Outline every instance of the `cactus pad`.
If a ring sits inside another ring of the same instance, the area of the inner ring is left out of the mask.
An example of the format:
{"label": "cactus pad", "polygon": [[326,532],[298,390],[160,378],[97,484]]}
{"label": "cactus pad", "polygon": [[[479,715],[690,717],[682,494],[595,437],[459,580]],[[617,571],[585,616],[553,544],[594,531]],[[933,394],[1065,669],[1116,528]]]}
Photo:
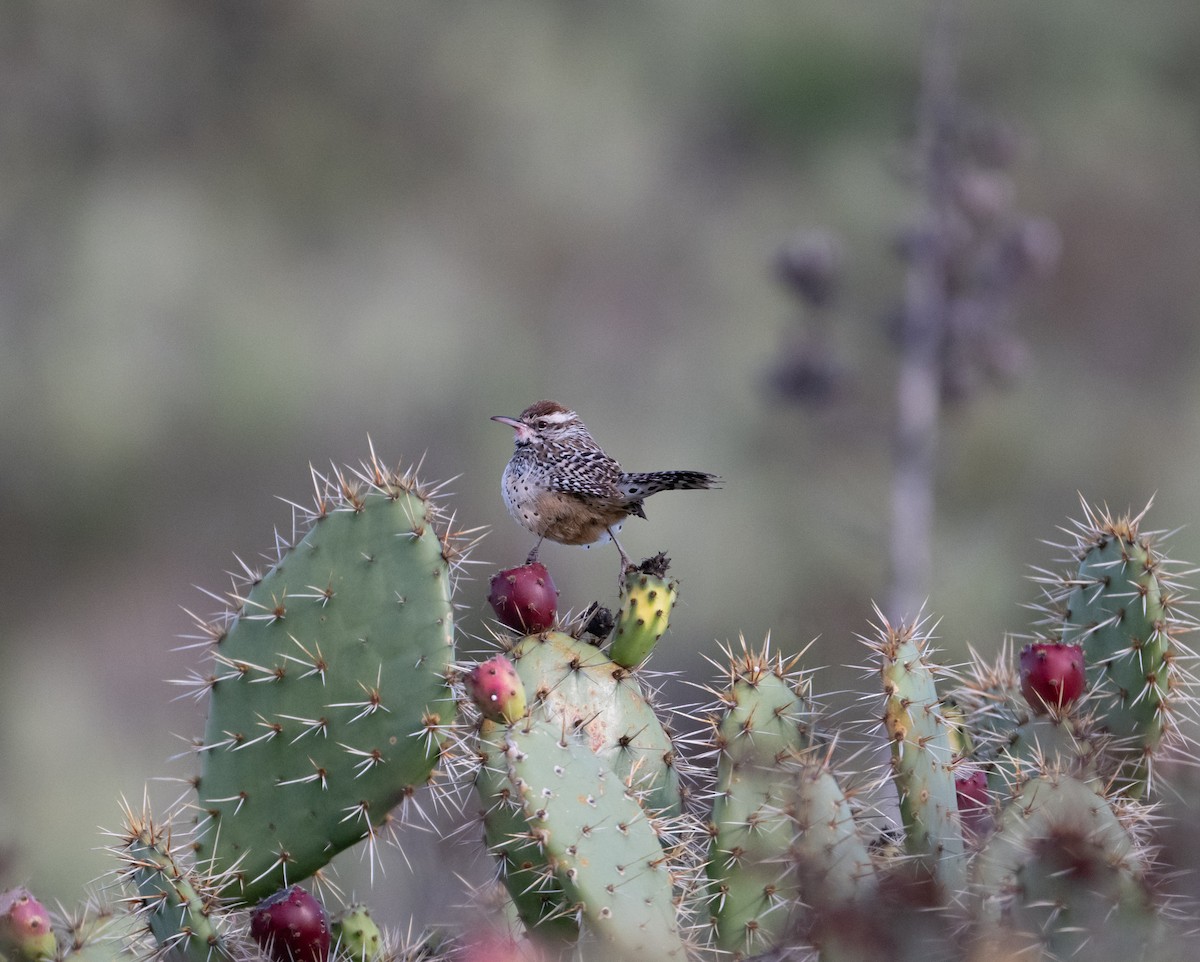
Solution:
{"label": "cactus pad", "polygon": [[885,698],[883,718],[884,729],[892,748],[892,773],[898,792],[907,852],[922,862],[945,894],[961,890],[966,879],[963,836],[959,820],[952,764],[954,756],[952,724],[945,716],[936,687],[930,637],[925,621],[893,628],[876,610],[882,621],[874,638],[865,641],[879,656]]}
{"label": "cactus pad", "polygon": [[531,703],[550,717],[560,719],[569,730],[579,729],[592,751],[605,760],[621,780],[626,780],[641,794],[648,809],[656,815],[675,815],[682,808],[673,744],[633,673],[614,663],[593,646],[557,631],[523,637],[510,652]]}
{"label": "cactus pad", "polygon": [[570,732],[561,719],[531,717],[507,730],[506,755],[509,777],[529,828],[530,837],[536,840],[570,904],[575,905],[588,930],[599,938],[603,957],[686,960],[686,951],[677,926],[673,880],[653,821],[647,815],[635,795],[581,737]]}
{"label": "cactus pad", "polygon": [[251,901],[314,873],[339,851],[365,838],[374,842],[376,829],[415,789],[430,780],[442,743],[441,730],[453,722],[454,706],[446,676],[453,659],[451,583],[458,554],[431,495],[408,473],[387,472],[374,459],[357,472],[335,472],[330,480],[316,474],[317,505],[301,519],[305,534],[283,550],[269,572],[232,594],[235,608],[226,622],[211,626],[213,672],[201,682],[210,693],[209,719],[201,751],[203,766],[197,788],[202,816],[197,832],[197,861],[215,872],[235,871],[239,884],[232,893]]}
{"label": "cactus pad", "polygon": [[1194,619],[1182,612],[1180,589],[1169,576],[1170,562],[1155,548],[1156,534],[1141,531],[1143,514],[1116,516],[1083,503],[1084,517],[1073,526],[1074,544],[1065,546],[1070,552],[1069,566],[1062,574],[1040,577],[1047,599],[1045,624],[1061,634],[1062,643],[1082,645],[1087,674],[1087,692],[1083,706],[1097,731],[1107,736],[1100,770],[1120,790],[1136,798],[1144,793],[1152,779],[1155,761],[1168,749],[1181,746],[1180,715],[1196,711],[1195,680],[1189,668],[1196,656],[1181,642],[1182,635],[1194,627]]}

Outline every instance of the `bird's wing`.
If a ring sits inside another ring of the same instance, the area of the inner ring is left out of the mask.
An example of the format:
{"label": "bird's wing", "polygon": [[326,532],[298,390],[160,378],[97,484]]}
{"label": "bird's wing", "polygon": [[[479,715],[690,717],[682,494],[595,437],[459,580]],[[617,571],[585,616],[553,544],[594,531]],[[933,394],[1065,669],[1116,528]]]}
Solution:
{"label": "bird's wing", "polygon": [[616,501],[624,500],[617,486],[622,473],[619,464],[612,458],[598,450],[575,451],[554,474],[550,485],[553,490],[593,497],[609,499]]}

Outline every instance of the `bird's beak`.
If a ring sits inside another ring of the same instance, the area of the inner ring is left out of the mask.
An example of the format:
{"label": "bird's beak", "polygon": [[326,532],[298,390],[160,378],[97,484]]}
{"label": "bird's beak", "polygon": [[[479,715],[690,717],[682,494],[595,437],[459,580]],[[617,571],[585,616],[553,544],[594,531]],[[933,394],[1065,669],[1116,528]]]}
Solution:
{"label": "bird's beak", "polygon": [[505,416],[492,416],[491,420],[507,425],[515,429],[516,432],[514,441],[518,444],[528,442],[532,435],[532,433],[526,424],[516,418]]}

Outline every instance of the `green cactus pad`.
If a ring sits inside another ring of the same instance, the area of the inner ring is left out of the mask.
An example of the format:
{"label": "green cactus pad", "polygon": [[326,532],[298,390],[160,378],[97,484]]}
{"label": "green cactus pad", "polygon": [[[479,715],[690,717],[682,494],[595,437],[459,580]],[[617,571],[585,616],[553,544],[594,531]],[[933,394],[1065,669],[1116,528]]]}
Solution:
{"label": "green cactus pad", "polygon": [[1119,786],[1135,796],[1144,792],[1155,754],[1174,730],[1173,695],[1180,678],[1173,662],[1183,651],[1171,634],[1180,627],[1170,608],[1170,593],[1162,580],[1163,558],[1153,549],[1150,538],[1138,532],[1140,517],[1115,517],[1085,507],[1086,521],[1076,527],[1078,567],[1051,591],[1063,613],[1062,642],[1082,645],[1087,670],[1088,690],[1087,706],[1099,728],[1112,736],[1106,753],[1116,761],[1114,775]]}
{"label": "green cactus pad", "polygon": [[197,862],[217,872],[235,871],[239,884],[232,893],[251,902],[317,872],[339,851],[363,839],[375,840],[375,828],[418,787],[426,783],[440,754],[442,729],[453,721],[455,708],[446,677],[453,655],[451,591],[453,548],[434,502],[411,477],[384,471],[373,461],[354,477],[336,472],[333,482],[319,477],[317,507],[305,520],[309,530],[243,593],[235,592],[236,612],[214,643],[209,716],[202,752],[203,766],[197,787],[202,818],[197,833]]}
{"label": "green cactus pad", "polygon": [[140,814],[125,806],[125,827],[112,849],[122,866],[117,875],[118,883],[132,888],[135,893],[131,900],[136,916],[144,920],[162,955],[185,959],[189,962],[213,962],[234,957],[234,948],[223,930],[220,891],[230,880],[227,876],[211,879],[186,866],[173,845],[169,828],[155,824],[146,807]]}
{"label": "green cactus pad", "polygon": [[810,746],[812,710],[780,657],[770,655],[767,645],[762,651],[749,651],[743,638],[740,656],[727,649],[728,685],[716,691],[722,709],[714,719],[714,744],[719,753],[716,792],[712,811],[711,842],[708,871],[715,893],[712,913],[718,947],[742,958],[773,947],[788,930],[799,895],[799,880],[788,853],[795,833],[791,813],[795,779],[788,766]]}
{"label": "green cactus pad", "polygon": [[944,716],[934,677],[936,669],[929,657],[931,647],[924,621],[910,626],[893,627],[883,618],[876,637],[866,641],[880,659],[885,700],[883,718],[885,731],[892,748],[892,770],[899,797],[907,853],[922,861],[944,893],[961,891],[966,881],[966,864],[952,764],[955,754],[952,742],[951,725]]}
{"label": "green cactus pad", "polygon": [[678,929],[673,882],[654,824],[633,793],[584,740],[559,719],[531,717],[507,730],[505,755],[512,784],[532,836],[537,841],[571,905],[575,905],[586,928],[600,940],[600,955],[616,959],[686,960],[687,953]]}
{"label": "green cactus pad", "polygon": [[569,729],[579,728],[592,751],[607,762],[621,780],[630,782],[643,798],[647,809],[657,815],[676,815],[681,809],[679,778],[675,765],[675,751],[670,737],[655,714],[634,674],[611,661],[597,648],[557,631],[523,637],[510,652],[531,702],[550,717],[563,720]]}
{"label": "green cactus pad", "polygon": [[565,947],[574,943],[580,934],[572,903],[567,902],[563,889],[537,840],[530,831],[519,796],[512,787],[506,756],[506,728],[492,720],[482,719],[478,745],[481,764],[476,774],[475,787],[481,803],[485,838],[489,851],[499,860],[502,881],[507,889],[522,925],[543,945]]}
{"label": "green cactus pad", "polygon": [[803,902],[815,912],[838,911],[869,901],[877,892],[878,884],[869,852],[859,833],[850,804],[837,779],[822,759],[807,758],[800,766],[795,781],[794,812],[795,833],[790,852],[799,870]]}
{"label": "green cactus pad", "polygon": [[108,906],[90,901],[79,915],[69,920],[66,928],[67,944],[63,959],[72,962],[135,962],[152,954],[157,944],[149,934],[145,925],[139,921],[137,915],[128,913],[124,907],[119,912]]}
{"label": "green cactus pad", "polygon": [[1157,938],[1155,913],[1143,877],[1142,860],[1135,843],[1103,797],[1074,778],[1050,776],[1033,779],[1026,783],[1002,812],[996,831],[975,861],[972,881],[978,916],[986,926],[1000,926],[1048,952],[1051,958],[1088,958],[1088,946],[1135,934],[1127,958],[1139,958],[1147,941]]}
{"label": "green cactus pad", "polygon": [[613,662],[627,668],[636,668],[644,662],[667,629],[671,610],[676,602],[678,592],[677,583],[666,577],[666,559],[660,555],[627,572],[623,583],[622,604],[615,623],[609,655]]}

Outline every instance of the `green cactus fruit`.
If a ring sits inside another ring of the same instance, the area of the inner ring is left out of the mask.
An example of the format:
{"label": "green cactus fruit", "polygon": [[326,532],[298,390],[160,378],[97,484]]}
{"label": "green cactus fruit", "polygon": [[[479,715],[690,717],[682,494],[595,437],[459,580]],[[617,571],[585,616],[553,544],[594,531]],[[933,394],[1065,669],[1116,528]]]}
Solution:
{"label": "green cactus fruit", "polygon": [[40,901],[25,887],[0,892],[0,952],[28,962],[43,962],[55,957],[57,950],[57,943],[49,914]]}
{"label": "green cactus fruit", "polygon": [[808,705],[803,677],[792,673],[783,659],[770,653],[768,640],[761,651],[750,651],[742,638],[740,654],[725,648],[728,675],[722,688],[713,688],[721,707],[712,717],[714,744],[719,753],[716,790],[713,807],[708,871],[714,892],[712,914],[718,948],[743,958],[774,947],[791,927],[793,909],[799,899],[799,877],[787,855],[795,833],[789,812],[794,792],[794,776],[788,765],[810,747],[812,710]]}
{"label": "green cactus fruit", "polygon": [[365,905],[358,902],[349,906],[335,918],[331,924],[331,933],[335,943],[336,952],[339,957],[347,957],[354,962],[374,962],[381,958],[384,948],[382,932]]}
{"label": "green cactus fruit", "polygon": [[667,629],[671,610],[677,599],[677,582],[666,577],[669,560],[661,553],[626,572],[622,590],[623,599],[613,633],[609,656],[613,662],[627,668],[637,668],[648,658],[654,647]]}
{"label": "green cactus fruit", "polygon": [[537,842],[570,904],[575,906],[586,929],[598,940],[598,956],[614,959],[686,960],[687,954],[678,926],[673,876],[661,845],[656,826],[627,785],[589,745],[585,734],[572,732],[561,718],[547,719],[536,714],[507,729],[505,757],[515,800],[519,800],[530,837]]}
{"label": "green cactus fruit", "polygon": [[1187,653],[1174,636],[1182,626],[1174,611],[1174,588],[1164,576],[1164,558],[1154,549],[1151,536],[1139,532],[1142,515],[1116,517],[1084,505],[1085,521],[1076,524],[1074,556],[1079,566],[1048,589],[1055,613],[1063,613],[1062,642],[1082,646],[1087,669],[1088,707],[1100,729],[1112,735],[1106,753],[1114,762],[1116,784],[1135,797],[1143,793],[1150,778],[1153,760],[1163,743],[1177,734],[1172,712],[1179,679],[1175,661]]}
{"label": "green cactus fruit", "polygon": [[863,640],[879,655],[885,697],[883,723],[892,751],[892,770],[899,797],[907,853],[916,858],[945,895],[963,890],[966,878],[963,835],[958,814],[953,763],[955,753],[952,742],[951,724],[945,717],[934,679],[937,670],[931,659],[931,641],[925,621],[893,628],[876,608],[881,621],[875,638]]}
{"label": "green cactus fruit", "polygon": [[506,727],[485,718],[480,724],[479,743],[480,766],[476,773],[475,788],[480,801],[485,840],[489,850],[499,861],[501,877],[521,922],[536,940],[547,948],[569,949],[579,938],[579,926],[572,904],[567,901],[563,889],[537,839],[529,829],[520,800],[511,783],[506,756]]}
{"label": "green cactus fruit", "polygon": [[550,717],[560,719],[570,729],[579,728],[592,751],[605,760],[621,780],[628,782],[640,793],[648,810],[657,815],[677,815],[682,806],[674,745],[633,673],[609,660],[598,648],[557,631],[523,637],[509,653],[527,692],[535,705]]}
{"label": "green cactus fruit", "polygon": [[125,805],[125,826],[112,849],[122,866],[117,873],[117,883],[132,888],[135,893],[129,901],[135,906],[134,914],[144,920],[161,953],[193,962],[214,962],[235,957],[234,945],[225,930],[227,926],[219,891],[230,883],[231,876],[207,877],[185,864],[180,853],[173,844],[170,828],[155,823],[145,805],[140,813]]}
{"label": "green cactus fruit", "polygon": [[236,608],[225,622],[210,626],[214,670],[200,685],[210,692],[209,717],[201,751],[203,766],[197,787],[201,817],[196,834],[197,863],[213,873],[236,872],[239,885],[231,894],[251,902],[315,873],[339,851],[365,838],[373,845],[390,811],[429,780],[456,708],[446,677],[453,660],[451,585],[461,553],[430,493],[408,473],[386,471],[373,459],[358,471],[335,471],[330,479],[313,473],[318,492],[314,509],[300,520],[307,529],[264,576],[251,575],[249,585],[232,593]]}
{"label": "green cactus fruit", "polygon": [[972,884],[978,917],[987,929],[1001,928],[1046,952],[1050,958],[1093,958],[1096,948],[1115,938],[1125,940],[1133,950],[1123,958],[1144,958],[1141,949],[1160,938],[1156,916],[1145,882],[1143,860],[1135,842],[1104,798],[1080,781],[1063,775],[1034,778],[1025,784],[1001,813],[997,828],[974,862]]}

